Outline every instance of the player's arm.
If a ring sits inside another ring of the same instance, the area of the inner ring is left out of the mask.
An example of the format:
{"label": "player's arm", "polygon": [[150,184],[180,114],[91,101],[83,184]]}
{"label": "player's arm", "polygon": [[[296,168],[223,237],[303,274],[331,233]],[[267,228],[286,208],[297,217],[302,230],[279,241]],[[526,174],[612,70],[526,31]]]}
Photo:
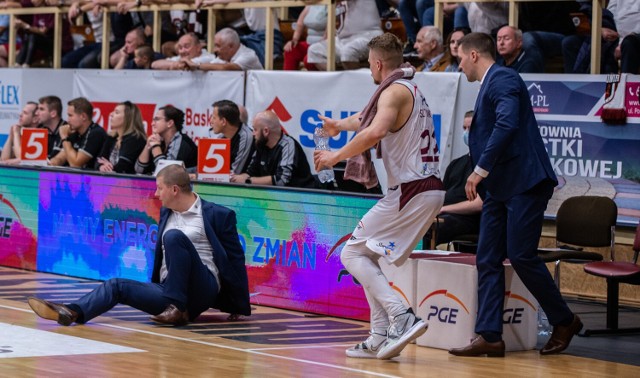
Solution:
{"label": "player's arm", "polygon": [[320,115],[319,114],[319,118],[323,121],[323,127],[330,136],[334,136],[343,131],[357,131],[361,124],[360,119],[361,111],[344,119],[336,120]]}
{"label": "player's arm", "polygon": [[377,112],[371,124],[363,130],[357,133],[353,139],[342,148],[336,151],[314,151],[314,160],[316,171],[323,167],[332,167],[339,162],[346,159],[359,154],[369,149],[378,143],[391,130],[395,127],[398,119],[399,111],[407,101],[413,101],[411,94],[406,87],[397,85],[392,85],[381,93],[379,100]]}

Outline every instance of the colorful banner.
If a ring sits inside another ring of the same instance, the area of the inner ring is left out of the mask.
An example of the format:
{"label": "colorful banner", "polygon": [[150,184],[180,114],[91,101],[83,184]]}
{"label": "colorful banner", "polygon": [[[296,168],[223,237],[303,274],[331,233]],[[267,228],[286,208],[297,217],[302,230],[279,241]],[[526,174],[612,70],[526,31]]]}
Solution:
{"label": "colorful banner", "polygon": [[[45,171],[0,167],[1,190],[0,221],[0,265],[100,280],[117,277],[148,281],[152,273],[155,245],[159,238],[157,225],[161,203],[154,197],[156,183],[152,178],[129,176],[107,176],[96,173],[49,170]],[[364,213],[376,203],[378,197],[365,195],[342,195],[333,193],[196,182],[193,189],[205,199],[230,208],[236,212],[241,245],[244,249],[253,303],[336,316],[367,320],[369,311],[362,289],[341,265],[339,252]]]}
{"label": "colorful banner", "polygon": [[605,76],[568,76],[565,81],[550,80],[546,75],[524,75],[538,123],[539,129],[555,172],[559,179],[560,183],[547,210],[547,216],[555,216],[557,209],[566,198],[583,195],[598,195],[613,198],[618,206],[618,224],[637,224],[640,213],[640,160],[637,152],[640,141],[640,115],[635,114],[638,101],[638,90],[640,83],[634,81],[638,77],[629,77],[626,89],[626,99],[627,123],[623,125],[610,125],[603,122],[600,117],[603,107],[606,88]]}
{"label": "colorful banner", "polygon": [[246,259],[252,303],[309,312],[366,320],[370,314],[361,286],[356,285],[340,261],[339,251],[361,217],[378,199],[370,196],[351,196],[317,192],[250,188],[227,185],[196,184],[194,189],[206,199],[235,210],[237,214],[238,228]]}
{"label": "colorful banner", "polygon": [[147,178],[114,177],[77,173],[49,171],[40,173],[39,237],[37,270],[41,271],[94,279],[105,279],[116,277],[148,281],[151,275],[159,215],[160,203],[154,196],[155,180]]}
{"label": "colorful banner", "polygon": [[38,236],[39,186],[39,171],[8,169],[0,169],[0,265],[31,270],[36,270]]}

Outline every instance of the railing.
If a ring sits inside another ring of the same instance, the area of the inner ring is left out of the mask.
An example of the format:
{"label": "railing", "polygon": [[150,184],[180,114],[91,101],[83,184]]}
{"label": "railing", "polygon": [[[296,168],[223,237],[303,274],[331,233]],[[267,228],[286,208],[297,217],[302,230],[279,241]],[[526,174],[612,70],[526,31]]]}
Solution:
{"label": "railing", "polygon": [[[203,11],[207,11],[207,47],[209,51],[213,51],[213,44],[216,27],[216,21],[215,12],[228,9],[259,8],[266,8],[265,53],[265,69],[269,70],[273,69],[273,54],[274,28],[271,10],[275,8],[280,10],[308,5],[324,5],[328,6],[327,29],[327,71],[335,71],[335,0],[272,0],[266,1],[244,2],[212,5],[204,7]],[[0,14],[10,14],[9,31],[9,41],[8,64],[11,68],[15,63],[16,53],[16,38],[15,17],[21,15],[46,14],[54,14],[54,31],[53,68],[61,68],[62,42],[62,15],[68,12],[69,6],[62,6],[58,7],[17,8],[1,10]],[[160,51],[160,39],[161,29],[160,12],[172,10],[197,10],[193,4],[155,4],[135,7],[129,11],[153,12],[153,39],[152,46],[155,51]],[[110,13],[117,12],[116,5],[102,7],[103,27],[102,40],[101,69],[109,69],[110,43],[109,39],[111,32]]]}
{"label": "railing", "polygon": [[[601,37],[602,5],[603,0],[592,0],[591,39],[591,74],[600,74]],[[570,1],[575,2],[575,0],[435,0],[435,17],[434,22],[435,26],[442,30],[443,20],[443,4],[448,3],[483,2],[507,2],[509,5],[509,13],[508,24],[517,28],[518,18],[518,3],[522,2],[561,1]]]}
{"label": "railing", "polygon": [[[265,47],[265,69],[269,70],[273,69],[273,21],[270,11],[275,8],[280,10],[307,5],[324,5],[328,6],[327,29],[327,71],[335,71],[335,38],[336,27],[335,0],[268,0],[262,1],[208,5],[203,11],[207,11],[207,48],[212,51],[216,25],[215,12],[228,9],[259,8],[267,8],[266,16]],[[54,14],[55,18],[54,35],[53,68],[61,68],[62,40],[62,15],[68,13],[68,5],[59,7],[17,8],[12,9],[0,10],[0,14],[10,14],[8,63],[10,67],[15,64],[16,42],[15,16],[39,14]],[[591,74],[600,73],[602,0],[593,0],[591,26]],[[161,5],[147,5],[133,8],[129,11],[153,12],[154,21],[152,46],[155,51],[160,51],[160,33],[161,29],[160,12],[171,10],[196,10],[195,5],[181,4],[165,4]],[[109,13],[117,12],[116,6],[102,6],[103,22],[101,69],[109,69],[109,38],[111,29]],[[558,1],[556,0],[501,0],[509,4],[509,25],[517,27],[518,17],[518,3],[532,1]],[[443,4],[452,2],[459,3],[470,2],[475,0],[435,0],[435,26],[442,30],[443,20]],[[497,0],[476,0],[476,2],[494,2]],[[559,0],[563,1],[576,1],[574,0]]]}

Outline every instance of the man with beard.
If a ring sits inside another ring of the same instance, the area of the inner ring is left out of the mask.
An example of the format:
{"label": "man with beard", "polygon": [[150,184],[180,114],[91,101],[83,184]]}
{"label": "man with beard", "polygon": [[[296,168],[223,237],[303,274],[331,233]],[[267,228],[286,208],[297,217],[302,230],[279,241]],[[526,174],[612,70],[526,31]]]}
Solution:
{"label": "man with beard", "polygon": [[443,203],[445,192],[439,176],[439,155],[431,111],[422,93],[412,79],[415,73],[415,68],[403,64],[403,44],[394,34],[386,33],[372,39],[368,44],[371,75],[378,88],[363,111],[341,120],[335,120],[320,116],[329,135],[334,136],[343,131],[357,131],[356,135],[341,149],[333,151],[314,151],[315,170],[332,166],[349,157],[344,175],[369,186],[375,186],[378,180],[373,169],[369,151],[374,145],[382,157],[387,173],[389,187],[386,195],[375,204],[362,218],[341,252],[341,261],[352,276],[361,283],[371,310],[370,337],[345,351],[350,358],[368,358],[389,359],[399,355],[406,346],[426,331],[427,324],[402,302],[380,269],[380,260],[399,266],[403,264],[432,223]]}
{"label": "man with beard", "polygon": [[253,184],[284,186],[310,188],[317,188],[316,182],[310,171],[310,167],[302,148],[294,138],[283,133],[282,127],[275,113],[268,110],[258,113],[255,117],[253,123],[253,133],[256,146],[256,150],[245,173],[231,176],[231,182]]}
{"label": "man with beard", "polygon": [[240,174],[246,170],[253,154],[254,146],[253,130],[241,120],[241,113],[238,105],[229,100],[220,100],[213,104],[213,111],[210,120],[211,130],[216,138],[230,139],[231,146],[231,151],[230,155],[231,161],[231,171],[235,174]]}

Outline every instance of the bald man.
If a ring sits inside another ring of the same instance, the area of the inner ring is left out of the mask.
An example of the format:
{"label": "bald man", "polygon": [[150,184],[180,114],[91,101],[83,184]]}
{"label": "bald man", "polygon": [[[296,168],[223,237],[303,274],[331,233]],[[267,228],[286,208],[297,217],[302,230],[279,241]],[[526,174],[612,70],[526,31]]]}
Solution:
{"label": "bald man", "polygon": [[152,69],[163,70],[197,70],[202,63],[210,62],[216,58],[215,55],[208,53],[207,50],[203,49],[200,41],[195,33],[189,33],[180,37],[178,41],[178,56],[154,61],[151,66]]}
{"label": "bald man", "polygon": [[253,122],[253,132],[256,149],[246,172],[238,175],[232,175],[231,181],[239,183],[313,188],[317,187],[316,182],[311,173],[309,164],[300,144],[292,137],[284,133],[280,122],[275,113],[271,111],[262,111],[255,116]]}

